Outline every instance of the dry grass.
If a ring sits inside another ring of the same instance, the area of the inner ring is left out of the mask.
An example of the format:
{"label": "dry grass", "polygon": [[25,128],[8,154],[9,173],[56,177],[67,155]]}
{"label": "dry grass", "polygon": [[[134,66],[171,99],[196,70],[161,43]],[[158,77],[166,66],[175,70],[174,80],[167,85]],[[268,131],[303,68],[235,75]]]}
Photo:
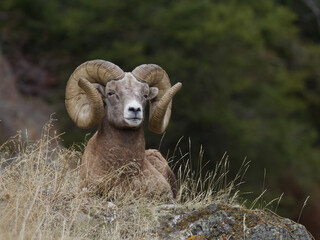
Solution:
{"label": "dry grass", "polygon": [[[0,147],[0,239],[98,239],[157,239],[157,233],[155,227],[158,223],[157,210],[159,205],[164,204],[161,199],[134,198],[131,194],[119,199],[113,199],[111,204],[109,196],[97,196],[87,189],[79,189],[78,184],[79,180],[78,167],[81,157],[81,152],[75,147],[67,149],[59,146],[59,137],[51,129],[51,121],[43,129],[42,139],[35,143],[30,143],[22,140],[21,133],[10,139]],[[177,148],[170,160],[177,163],[182,161],[186,162],[178,168],[178,177],[179,190],[176,204],[200,207],[215,201],[221,201],[235,204],[238,194],[236,182],[241,182],[241,174],[231,181],[227,181],[228,169],[228,162],[226,156],[217,165],[215,171],[202,176],[201,166],[199,171],[191,171],[189,156],[180,153],[180,157],[176,156],[178,152]],[[248,164],[244,163],[240,172],[246,172]],[[202,152],[200,151],[199,161],[201,162]]]}

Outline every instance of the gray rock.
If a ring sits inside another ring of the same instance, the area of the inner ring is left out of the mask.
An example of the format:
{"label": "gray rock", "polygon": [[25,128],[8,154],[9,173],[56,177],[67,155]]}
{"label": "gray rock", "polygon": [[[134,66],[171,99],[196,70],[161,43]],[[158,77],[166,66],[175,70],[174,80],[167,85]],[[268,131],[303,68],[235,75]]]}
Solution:
{"label": "gray rock", "polygon": [[161,224],[154,230],[159,234],[161,239],[170,239],[174,240],[183,239],[193,239],[198,240],[213,239],[248,240],[274,240],[278,239],[287,240],[297,239],[302,240],[312,240],[313,238],[303,226],[288,219],[280,217],[273,213],[260,210],[251,210],[238,206],[233,206],[221,203],[212,203],[209,206],[197,209],[189,209],[185,207],[178,206],[175,208],[165,206],[160,206],[158,210]]}
{"label": "gray rock", "polygon": [[7,60],[0,54],[0,101],[1,105],[0,110],[0,145],[11,137],[17,134],[17,130],[22,130],[22,137],[26,140],[36,141],[41,135],[43,125],[50,120],[50,116],[54,111],[52,107],[48,106],[42,99],[31,96],[26,96],[21,94],[17,85],[18,80],[16,74]]}

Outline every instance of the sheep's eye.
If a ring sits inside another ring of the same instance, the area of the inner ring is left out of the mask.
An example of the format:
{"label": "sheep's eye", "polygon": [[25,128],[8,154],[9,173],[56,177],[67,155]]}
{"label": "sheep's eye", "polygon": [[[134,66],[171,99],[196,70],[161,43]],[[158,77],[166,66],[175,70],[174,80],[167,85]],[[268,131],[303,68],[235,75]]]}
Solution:
{"label": "sheep's eye", "polygon": [[146,94],[143,95],[144,98],[148,98],[148,95]]}
{"label": "sheep's eye", "polygon": [[108,92],[108,96],[111,96],[115,94],[114,92]]}

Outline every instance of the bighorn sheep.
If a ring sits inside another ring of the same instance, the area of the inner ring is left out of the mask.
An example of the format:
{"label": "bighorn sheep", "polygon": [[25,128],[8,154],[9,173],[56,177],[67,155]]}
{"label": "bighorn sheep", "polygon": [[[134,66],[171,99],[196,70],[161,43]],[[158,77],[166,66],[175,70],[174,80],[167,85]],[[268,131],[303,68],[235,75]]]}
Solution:
{"label": "bighorn sheep", "polygon": [[[102,60],[93,60],[81,64],[70,77],[67,84],[65,102],[68,113],[77,126],[85,129],[100,124],[98,130],[89,141],[83,155],[80,170],[81,187],[95,187],[103,191],[109,191],[116,186],[120,186],[125,192],[133,190],[134,191],[147,193],[153,196],[158,195],[163,195],[176,198],[176,182],[174,174],[159,151],[151,149],[145,151],[145,141],[142,123],[143,123],[146,103],[149,99],[150,105],[149,129],[154,132],[160,134],[164,132],[168,125],[171,113],[172,98],[180,89],[182,84],[178,83],[171,87],[168,75],[161,67],[153,64],[146,64],[138,66],[130,73],[126,73],[115,64]],[[107,176],[122,168],[121,174],[111,181],[107,181]]]}

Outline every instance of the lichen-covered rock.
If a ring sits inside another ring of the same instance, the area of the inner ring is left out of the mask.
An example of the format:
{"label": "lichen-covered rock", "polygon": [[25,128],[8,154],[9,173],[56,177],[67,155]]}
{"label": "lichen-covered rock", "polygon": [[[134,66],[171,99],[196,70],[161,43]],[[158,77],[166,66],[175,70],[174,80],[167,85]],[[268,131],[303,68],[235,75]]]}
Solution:
{"label": "lichen-covered rock", "polygon": [[168,239],[176,240],[181,239],[196,240],[215,239],[228,240],[274,240],[278,239],[287,240],[291,239],[308,240],[314,239],[303,226],[288,219],[280,217],[273,213],[260,210],[249,210],[239,206],[232,206],[220,203],[213,203],[206,207],[197,209],[192,209],[180,206],[170,205],[166,205],[160,206],[158,210],[159,214],[159,218],[161,223],[156,230],[161,239]]}

